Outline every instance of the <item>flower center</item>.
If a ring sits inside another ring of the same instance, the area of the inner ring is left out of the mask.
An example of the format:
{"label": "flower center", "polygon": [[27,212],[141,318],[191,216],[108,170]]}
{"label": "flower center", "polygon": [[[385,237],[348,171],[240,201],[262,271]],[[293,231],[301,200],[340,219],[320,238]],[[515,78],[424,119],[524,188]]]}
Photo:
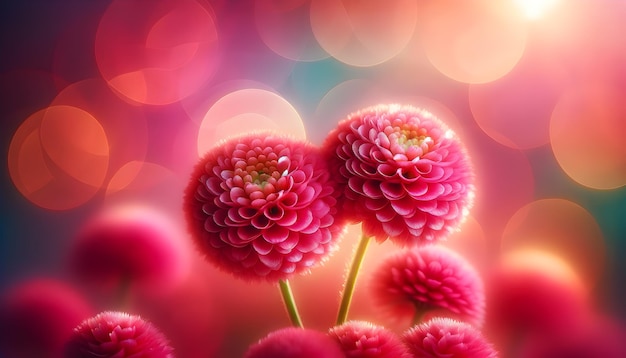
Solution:
{"label": "flower center", "polygon": [[242,188],[247,192],[250,197],[259,195],[251,193],[258,191],[264,197],[272,193],[276,193],[288,186],[286,179],[280,179],[287,176],[289,172],[289,159],[285,156],[278,156],[275,152],[258,148],[254,148],[257,150],[249,151],[245,157],[241,157],[236,161],[233,176],[240,179],[235,179],[233,184]]}
{"label": "flower center", "polygon": [[432,138],[424,133],[425,134],[419,134],[417,130],[411,129],[402,129],[399,131],[399,135],[397,139],[398,144],[402,145],[405,150],[415,146],[420,147],[424,144],[429,143],[427,142],[432,142]]}
{"label": "flower center", "polygon": [[421,128],[404,124],[398,125],[397,124],[389,127],[385,131],[389,139],[390,144],[389,148],[394,156],[395,160],[405,161],[406,160],[413,161],[418,159],[429,151],[434,142],[433,138],[429,134],[427,128]]}

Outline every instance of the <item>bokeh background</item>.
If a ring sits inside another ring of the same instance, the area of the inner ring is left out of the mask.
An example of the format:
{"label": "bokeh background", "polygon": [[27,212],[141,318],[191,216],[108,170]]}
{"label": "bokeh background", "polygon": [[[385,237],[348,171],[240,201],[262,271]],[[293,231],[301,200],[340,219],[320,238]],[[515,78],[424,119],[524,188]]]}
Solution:
{"label": "bokeh background", "polygon": [[[359,108],[380,103],[402,103],[426,108],[451,126],[465,144],[474,162],[477,180],[476,203],[461,231],[448,240],[486,276],[504,254],[527,248],[541,249],[562,259],[589,293],[594,309],[619,322],[626,321],[626,107],[626,43],[623,39],[626,2],[610,0],[513,0],[493,1],[411,0],[373,1],[320,0],[264,1],[190,0],[40,1],[3,1],[0,5],[0,117],[1,121],[0,288],[4,293],[35,278],[52,278],[67,283],[94,305],[94,311],[116,308],[115,294],[78,280],[68,267],[68,256],[79,228],[105,207],[137,201],[162,213],[182,229],[181,195],[197,157],[221,139],[249,130],[271,129],[319,144],[338,121]],[[154,321],[170,337],[180,357],[239,357],[249,344],[272,330],[289,324],[274,285],[238,282],[203,262],[184,233],[176,241],[187,259],[180,281],[156,294],[136,287],[124,308]],[[343,273],[360,230],[351,226],[337,254],[323,267],[292,281],[306,326],[327,330],[336,314]],[[376,261],[395,248],[387,243],[370,248],[351,317],[386,322],[368,302],[366,278]]]}

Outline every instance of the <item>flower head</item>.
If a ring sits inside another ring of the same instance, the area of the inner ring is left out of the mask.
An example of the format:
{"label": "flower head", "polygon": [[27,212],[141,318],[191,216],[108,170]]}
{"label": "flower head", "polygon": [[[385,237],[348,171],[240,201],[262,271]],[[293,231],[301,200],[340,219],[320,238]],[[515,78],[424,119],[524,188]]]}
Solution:
{"label": "flower head", "polygon": [[75,289],[60,281],[49,279],[34,279],[22,283],[9,289],[3,296],[0,305],[0,357],[57,357],[62,355],[63,346],[69,337],[74,327],[86,317],[92,314],[92,309],[86,300]]}
{"label": "flower head", "polygon": [[486,282],[486,297],[489,309],[487,310],[484,329],[488,332],[498,347],[504,348],[517,342],[522,335],[535,334],[548,337],[567,328],[577,326],[584,319],[590,305],[587,289],[573,269],[557,256],[537,250],[519,250],[504,255],[498,265],[491,270]]}
{"label": "flower head", "polygon": [[416,314],[422,315],[430,310],[436,310],[438,315],[452,316],[457,319],[468,322],[477,326],[481,325],[485,314],[485,296],[483,284],[479,274],[464,258],[448,248],[436,245],[427,245],[416,249],[407,249],[396,252],[386,258],[374,272],[371,281],[373,297],[377,304],[386,308],[393,317],[410,317]]}
{"label": "flower head", "polygon": [[417,325],[407,331],[404,335],[404,339],[411,352],[417,357],[475,358],[497,358],[497,353],[491,344],[487,342],[481,333],[471,325],[448,318],[434,318],[428,322]]}
{"label": "flower head", "polygon": [[222,269],[243,278],[254,279],[265,278],[272,281],[286,278],[296,273],[306,272],[314,265],[325,259],[336,247],[337,241],[345,226],[336,219],[336,190],[320,151],[311,145],[288,138],[266,133],[249,135],[231,139],[213,149],[204,156],[196,167],[186,191],[184,204],[190,229],[199,247],[209,260]]}
{"label": "flower head", "polygon": [[517,348],[518,356],[524,358],[593,358],[597,357],[608,358],[621,358],[626,357],[626,327],[623,323],[611,317],[603,317],[592,314],[579,324],[562,326],[560,331],[549,334],[544,332],[527,336],[517,337],[519,343]]}
{"label": "flower head", "polygon": [[122,358],[131,357],[160,358],[174,358],[173,351],[164,335],[150,323],[137,316],[121,312],[106,311],[84,321],[76,327],[66,347],[66,358],[94,358],[99,357]]}
{"label": "flower head", "polygon": [[86,282],[95,283],[106,288],[118,289],[126,280],[146,288],[164,288],[181,281],[188,269],[187,249],[182,243],[182,233],[177,231],[165,215],[145,206],[125,205],[109,208],[88,220],[78,233],[71,247],[69,259],[70,268],[75,274]]}
{"label": "flower head", "polygon": [[345,357],[340,347],[337,342],[327,335],[320,332],[308,329],[289,327],[272,332],[264,338],[249,347],[243,358],[316,358],[320,357],[329,358],[343,358]]}
{"label": "flower head", "polygon": [[440,240],[456,229],[466,216],[473,202],[474,191],[472,170],[467,153],[453,131],[429,112],[409,106],[391,105],[380,105],[367,108],[352,114],[330,133],[324,144],[333,175],[337,177],[343,194],[342,206],[353,221],[362,221],[364,233],[376,237],[380,242],[388,238],[400,245],[413,245]]}
{"label": "flower head", "polygon": [[337,340],[340,344],[343,351],[347,358],[410,358],[407,348],[399,337],[394,333],[381,326],[374,325],[368,322],[358,321],[349,321],[339,326],[336,326],[330,329],[329,335]]}

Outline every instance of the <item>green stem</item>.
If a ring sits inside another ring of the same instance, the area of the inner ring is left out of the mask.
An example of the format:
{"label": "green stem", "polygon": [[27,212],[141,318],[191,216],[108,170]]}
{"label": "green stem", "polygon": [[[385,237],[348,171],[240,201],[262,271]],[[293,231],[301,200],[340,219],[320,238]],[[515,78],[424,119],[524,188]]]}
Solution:
{"label": "green stem", "polygon": [[360,268],[364,259],[370,241],[370,237],[363,234],[354,255],[346,280],[337,318],[336,325],[342,324],[346,321],[348,314]]}
{"label": "green stem", "polygon": [[129,275],[125,275],[121,278],[117,294],[116,303],[117,309],[123,311],[128,309],[130,305],[131,289],[132,284],[132,280]]}
{"label": "green stem", "polygon": [[290,285],[288,280],[280,280],[279,282],[280,290],[283,300],[286,309],[293,326],[297,327],[302,328],[303,326],[295,301]]}
{"label": "green stem", "polygon": [[413,317],[412,326],[418,325],[419,324],[423,322],[425,316],[428,311],[428,308],[424,307],[423,305],[417,304],[415,306],[415,313]]}

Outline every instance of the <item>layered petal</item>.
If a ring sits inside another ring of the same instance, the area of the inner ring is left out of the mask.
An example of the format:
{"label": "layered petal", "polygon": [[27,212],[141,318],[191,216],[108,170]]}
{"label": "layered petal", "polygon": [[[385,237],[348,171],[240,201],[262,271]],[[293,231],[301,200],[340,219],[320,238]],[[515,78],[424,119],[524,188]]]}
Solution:
{"label": "layered petal", "polygon": [[485,312],[485,292],[482,280],[478,273],[463,257],[444,247],[436,245],[429,245],[418,248],[406,249],[394,253],[386,258],[375,270],[371,279],[371,285],[373,298],[376,304],[392,317],[400,319],[409,315],[428,316],[429,312],[435,312],[439,315],[449,316],[479,326],[483,323]]}
{"label": "layered petal", "polygon": [[314,265],[323,262],[335,249],[345,226],[338,213],[336,183],[328,171],[327,164],[319,149],[307,143],[268,133],[256,133],[231,139],[212,149],[197,163],[185,193],[184,207],[189,228],[199,248],[209,261],[221,269],[244,279],[277,281],[299,273],[305,273]]}
{"label": "layered petal", "polygon": [[[378,105],[351,114],[328,135],[323,146],[333,177],[337,178],[341,193],[340,204],[351,222],[367,222],[366,235],[377,236],[378,241],[389,239],[402,246],[410,246],[442,240],[459,227],[473,205],[474,189],[474,176],[469,158],[458,137],[442,122],[427,111],[409,106],[393,105]],[[415,230],[415,215],[425,217],[428,224]],[[460,210],[445,210],[449,207],[460,208]]]}

